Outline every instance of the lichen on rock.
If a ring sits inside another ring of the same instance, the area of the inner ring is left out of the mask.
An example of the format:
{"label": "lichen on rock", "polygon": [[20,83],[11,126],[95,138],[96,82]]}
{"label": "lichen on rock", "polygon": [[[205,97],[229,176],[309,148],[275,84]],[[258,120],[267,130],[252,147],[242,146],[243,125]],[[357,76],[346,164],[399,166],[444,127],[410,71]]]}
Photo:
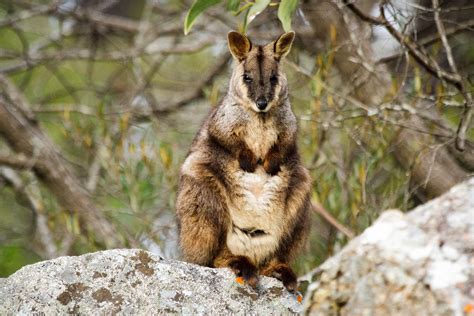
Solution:
{"label": "lichen on rock", "polygon": [[213,314],[231,314],[235,313],[248,315],[289,314],[300,312],[302,307],[293,294],[288,293],[277,279],[262,277],[258,290],[235,283],[235,274],[228,269],[213,269],[173,260],[165,260],[151,253],[136,249],[123,249],[98,252],[75,257],[62,257],[24,267],[6,279],[0,279],[0,315],[43,313],[47,315],[72,313],[85,315],[100,314],[135,314],[148,315],[180,313],[196,315]]}

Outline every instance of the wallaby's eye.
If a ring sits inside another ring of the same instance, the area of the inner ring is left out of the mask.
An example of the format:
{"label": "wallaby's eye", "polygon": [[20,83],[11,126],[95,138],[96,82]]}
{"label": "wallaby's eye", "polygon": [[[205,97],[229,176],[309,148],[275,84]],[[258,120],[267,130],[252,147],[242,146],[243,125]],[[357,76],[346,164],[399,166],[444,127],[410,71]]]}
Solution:
{"label": "wallaby's eye", "polygon": [[243,78],[244,82],[249,83],[253,82],[252,81],[252,79],[249,75],[245,74],[244,73]]}
{"label": "wallaby's eye", "polygon": [[278,82],[278,77],[275,75],[271,75],[270,80],[271,84],[277,84]]}

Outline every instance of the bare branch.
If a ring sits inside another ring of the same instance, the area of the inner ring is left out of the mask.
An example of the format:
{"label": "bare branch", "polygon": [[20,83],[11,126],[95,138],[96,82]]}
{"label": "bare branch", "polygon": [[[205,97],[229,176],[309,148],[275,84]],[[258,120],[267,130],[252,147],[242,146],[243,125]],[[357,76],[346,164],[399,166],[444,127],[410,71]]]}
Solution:
{"label": "bare branch", "polygon": [[445,28],[440,18],[440,9],[439,0],[432,0],[433,7],[434,11],[434,17],[437,28],[443,45],[446,52],[448,62],[452,72],[458,74],[459,76],[458,70],[453,57],[451,48],[447,39]]}
{"label": "bare branch", "polygon": [[350,239],[352,239],[355,237],[355,233],[353,231],[346,227],[338,221],[320,204],[316,202],[312,202],[313,207],[313,211],[320,215],[333,226],[342,233]]}
{"label": "bare branch", "polygon": [[59,1],[54,1],[52,4],[39,6],[26,10],[20,12],[15,15],[8,17],[8,16],[1,21],[0,22],[0,27],[3,27],[12,25],[20,21],[24,20],[40,15],[47,14],[53,12],[57,10],[58,2]]}
{"label": "bare branch", "polygon": [[[364,13],[348,0],[343,0],[344,4],[355,14],[361,19],[374,25],[384,26],[391,35],[401,44],[406,47],[411,56],[430,73],[439,79],[447,82],[453,85],[464,95],[465,101],[465,108],[458,127],[456,135],[456,148],[463,152],[465,145],[466,132],[471,121],[472,115],[473,99],[471,93],[466,89],[466,85],[463,79],[458,72],[453,60],[449,62],[453,72],[446,72],[439,66],[438,62],[428,55],[420,45],[409,36],[401,33],[386,19],[383,2],[379,7],[380,11],[380,17],[374,17]],[[446,36],[445,32],[440,34],[444,45],[447,50],[447,54],[452,56]],[[441,24],[441,30],[444,31],[444,28]],[[434,4],[438,7],[437,0]],[[437,22],[438,30],[440,27]]]}
{"label": "bare branch", "polygon": [[[0,99],[0,133],[7,141],[13,150],[28,157],[35,157],[35,162],[32,169],[35,174],[56,197],[61,205],[66,209],[70,211],[78,214],[82,221],[90,231],[95,233],[100,240],[108,247],[113,247],[122,246],[123,243],[114,227],[101,213],[95,206],[94,203],[88,194],[67,164],[58,153],[58,151],[48,138],[37,125],[28,120],[18,106],[7,99]],[[3,83],[9,80],[6,78],[2,78]],[[17,90],[15,94],[20,94]]]}
{"label": "bare branch", "polygon": [[466,104],[457,130],[456,143],[456,148],[462,152],[465,148],[465,142],[467,129],[469,128],[472,119],[473,113],[473,111],[472,96],[470,101],[466,101]]}
{"label": "bare branch", "polygon": [[[466,104],[465,109],[462,115],[459,126],[457,131],[456,140],[456,146],[458,150],[463,151],[465,147],[465,141],[467,128],[470,123],[472,114],[472,97],[469,91],[467,91],[465,82],[461,82],[460,90],[464,95]],[[452,72],[456,74],[460,78],[459,72],[454,60],[451,48],[447,39],[446,32],[443,24],[440,18],[440,11],[439,0],[432,0],[434,13],[434,17],[437,28],[444,48],[446,52],[447,60]]]}
{"label": "bare branch", "polygon": [[[69,60],[85,60],[92,59],[96,61],[121,61],[148,55],[161,54],[167,55],[172,54],[184,54],[195,53],[215,43],[215,39],[209,38],[208,40],[190,44],[184,44],[171,48],[165,48],[157,46],[153,48],[141,47],[129,50],[125,52],[121,51],[113,51],[104,53],[96,54],[89,49],[73,50],[65,50],[61,51],[41,53],[41,52],[32,53],[27,56],[27,64],[32,65],[42,62],[54,61],[55,62]],[[12,56],[11,53],[0,54],[0,58],[22,58],[25,56]]]}
{"label": "bare branch", "polygon": [[[446,13],[460,11],[470,10],[474,9],[474,6],[472,5],[463,5],[465,6],[454,7],[442,8],[444,9],[439,8],[439,11]],[[416,3],[411,3],[407,1],[406,4],[407,5],[415,8],[421,11],[432,12],[436,11],[438,9],[433,8],[425,7]]]}
{"label": "bare branch", "polygon": [[29,169],[33,167],[35,163],[35,161],[27,158],[20,154],[19,155],[13,156],[0,156],[0,165],[2,165],[10,167],[16,169]]}
{"label": "bare branch", "polygon": [[[76,10],[63,12],[56,12],[59,17],[71,17],[77,20],[89,22],[98,25],[119,30],[133,33],[142,32],[146,32],[150,30],[154,30],[159,31],[160,36],[176,33],[182,33],[182,23],[175,23],[168,25],[160,25],[158,29],[156,25],[148,21],[140,21],[138,22],[134,20],[114,15],[105,14],[96,10],[86,10],[79,8],[74,9]],[[176,20],[181,21],[181,16],[185,13],[179,12],[176,17]]]}
{"label": "bare branch", "polygon": [[201,97],[203,92],[203,89],[212,82],[218,74],[222,72],[225,68],[228,62],[230,57],[228,54],[225,54],[216,61],[212,67],[206,74],[199,84],[195,85],[192,91],[176,102],[164,105],[162,108],[152,110],[155,115],[165,114],[176,111],[178,109]]}
{"label": "bare branch", "polygon": [[148,23],[140,22],[130,19],[112,15],[105,14],[96,10],[87,10],[76,8],[74,11],[61,13],[62,16],[66,16],[70,15],[78,20],[84,20],[105,26],[118,29],[123,31],[132,32],[138,32],[141,27],[148,29],[152,26]]}
{"label": "bare branch", "polygon": [[19,175],[12,170],[7,168],[0,168],[0,176],[5,182],[8,185],[13,189],[18,200],[22,202],[27,207],[30,209],[35,217],[35,233],[38,240],[40,242],[44,258],[54,258],[58,256],[58,251],[51,231],[48,226],[48,221],[43,208],[43,203],[40,201],[39,196],[36,191],[28,190]]}
{"label": "bare branch", "polygon": [[94,192],[97,186],[99,179],[101,169],[101,165],[102,151],[106,150],[105,146],[104,145],[100,145],[100,146],[97,150],[93,161],[89,169],[88,175],[88,179],[86,185],[87,190],[90,192]]}
{"label": "bare branch", "polygon": [[[468,30],[474,27],[474,19],[465,21],[459,22],[453,25],[448,26],[445,30],[446,37],[449,37],[457,34],[463,31]],[[418,44],[424,47],[428,46],[440,40],[440,36],[438,33],[434,33],[423,38],[418,39]],[[404,55],[404,51],[393,55],[382,58],[376,62],[378,63],[387,63],[392,61]]]}
{"label": "bare branch", "polygon": [[430,73],[440,79],[450,83],[457,87],[459,89],[461,89],[462,81],[458,75],[446,72],[447,71],[442,70],[438,63],[430,56],[426,54],[421,46],[409,36],[401,33],[388,21],[385,15],[385,10],[382,3],[380,6],[380,17],[374,17],[364,13],[348,0],[343,0],[344,4],[355,14],[362,20],[378,26],[384,26],[391,35],[401,44],[408,49],[409,54]]}
{"label": "bare branch", "polygon": [[0,88],[1,88],[0,92],[3,91],[5,96],[12,102],[15,104],[17,109],[31,122],[37,123],[34,114],[30,109],[27,102],[25,97],[20,93],[13,83],[6,77],[0,74]]}
{"label": "bare branch", "polygon": [[[140,45],[131,48],[125,51],[121,50],[111,51],[98,53],[90,49],[67,49],[50,52],[44,52],[37,49],[30,49],[19,54],[20,53],[0,49],[0,58],[8,59],[10,63],[0,68],[0,73],[12,73],[37,66],[38,65],[49,62],[56,62],[72,60],[116,61],[129,61],[137,58],[156,55],[157,54],[165,55],[176,54],[188,54],[198,52],[214,44],[217,41],[213,35],[207,36],[205,40],[196,42],[188,42],[170,47],[167,45],[159,45],[155,44],[157,39],[167,35],[161,29],[156,36],[151,37]],[[146,32],[141,30],[140,34]]]}

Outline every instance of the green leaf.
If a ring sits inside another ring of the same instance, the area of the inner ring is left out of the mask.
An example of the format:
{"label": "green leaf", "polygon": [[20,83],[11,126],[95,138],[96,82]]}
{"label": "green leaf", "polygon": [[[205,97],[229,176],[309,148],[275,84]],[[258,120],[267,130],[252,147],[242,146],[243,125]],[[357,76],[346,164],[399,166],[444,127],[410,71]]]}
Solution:
{"label": "green leaf", "polygon": [[251,7],[248,13],[247,18],[247,24],[250,24],[255,18],[258,14],[259,14],[269,5],[270,1],[271,0],[256,0],[254,4]]}
{"label": "green leaf", "polygon": [[242,34],[246,34],[247,30],[247,25],[249,9],[246,9],[245,13],[243,17],[242,26],[239,30]]}
{"label": "green leaf", "polygon": [[298,0],[281,0],[278,11],[278,17],[282,24],[284,30],[287,32],[291,30],[291,21],[294,14],[296,10],[298,4]]}
{"label": "green leaf", "polygon": [[241,0],[228,0],[226,10],[227,8],[227,11],[237,12],[238,11]]}
{"label": "green leaf", "polygon": [[189,32],[197,17],[203,12],[210,7],[215,5],[221,2],[223,0],[195,0],[193,4],[187,14],[185,19],[184,26],[184,32],[186,36]]}
{"label": "green leaf", "polygon": [[121,176],[120,174],[120,181],[122,186],[122,190],[123,190],[125,194],[129,194],[129,187],[128,182],[126,176],[122,174]]}

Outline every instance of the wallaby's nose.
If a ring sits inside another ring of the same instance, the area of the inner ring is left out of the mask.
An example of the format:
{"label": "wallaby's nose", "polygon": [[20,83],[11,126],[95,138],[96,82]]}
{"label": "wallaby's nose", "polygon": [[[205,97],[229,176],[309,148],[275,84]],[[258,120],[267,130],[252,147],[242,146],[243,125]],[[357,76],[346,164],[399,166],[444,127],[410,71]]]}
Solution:
{"label": "wallaby's nose", "polygon": [[261,97],[259,98],[258,98],[256,103],[259,110],[263,110],[267,107],[268,103],[266,99],[267,98]]}

